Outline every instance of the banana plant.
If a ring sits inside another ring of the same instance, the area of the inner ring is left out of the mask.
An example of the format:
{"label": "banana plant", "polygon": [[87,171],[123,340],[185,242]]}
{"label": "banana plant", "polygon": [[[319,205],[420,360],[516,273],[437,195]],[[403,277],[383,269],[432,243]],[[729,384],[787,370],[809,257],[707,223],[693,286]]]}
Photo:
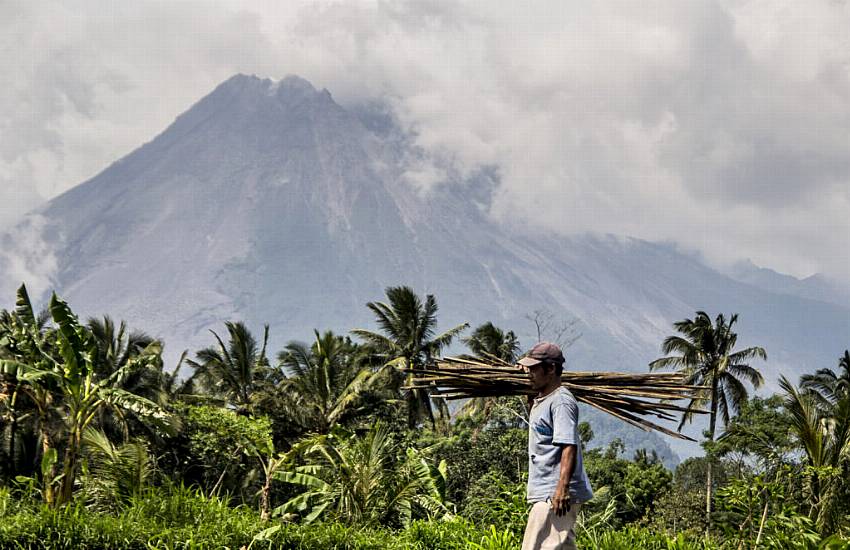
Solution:
{"label": "banana plant", "polygon": [[170,429],[170,415],[154,402],[116,387],[116,380],[129,375],[134,370],[158,361],[161,354],[161,344],[153,342],[105,380],[97,380],[95,376],[98,351],[96,342],[90,331],[81,325],[69,306],[53,293],[49,308],[57,330],[57,348],[62,361],[56,363],[51,373],[55,378],[61,390],[68,412],[68,436],[63,462],[61,485],[57,501],[59,505],[70,500],[77,472],[83,434],[98,412],[104,407],[111,408],[120,416],[122,410],[129,410],[160,428],[166,430]]}
{"label": "banana plant", "polygon": [[[33,431],[39,434],[41,447],[42,483],[42,497],[47,504],[53,504],[54,497],[56,453],[49,425],[56,415],[54,404],[55,386],[48,378],[54,363],[51,356],[54,352],[55,330],[47,326],[48,320],[46,312],[41,315],[36,314],[25,285],[21,285],[17,292],[15,309],[11,312],[2,312],[2,337],[0,341],[0,377],[3,381],[6,415],[9,421],[10,458],[13,468],[16,462],[15,458],[17,430],[20,423],[31,417],[34,409],[36,424]],[[21,411],[19,407],[22,395],[27,398],[29,409]]]}
{"label": "banana plant", "polygon": [[[31,338],[35,353],[30,358],[24,355],[1,361],[0,366],[4,372],[13,372],[15,379],[35,388],[49,389],[48,394],[55,394],[64,408],[66,432],[61,474],[57,476],[48,475],[48,481],[58,478],[59,488],[55,495],[49,482],[45,492],[45,501],[51,504],[60,505],[70,500],[76,479],[84,432],[102,409],[109,408],[121,419],[124,411],[130,411],[166,432],[171,430],[171,416],[154,402],[116,387],[119,380],[137,370],[159,361],[162,344],[154,341],[106,379],[96,377],[98,354],[97,344],[89,329],[83,326],[68,305],[54,293],[50,299],[49,312],[56,327],[49,342]],[[19,292],[19,306],[26,294],[22,286],[23,292]],[[26,315],[31,314],[31,304],[29,309],[18,307]]]}

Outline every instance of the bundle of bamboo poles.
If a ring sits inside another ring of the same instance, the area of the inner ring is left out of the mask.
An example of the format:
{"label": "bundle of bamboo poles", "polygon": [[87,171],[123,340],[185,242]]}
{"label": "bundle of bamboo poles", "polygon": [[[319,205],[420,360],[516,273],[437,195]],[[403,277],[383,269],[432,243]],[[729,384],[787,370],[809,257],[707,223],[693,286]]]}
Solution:
{"label": "bundle of bamboo poles", "polygon": [[[646,431],[656,430],[676,438],[694,441],[693,439],[652,422],[645,417],[652,417],[667,421],[677,420],[677,416],[687,412],[702,413],[706,412],[675,404],[671,401],[690,400],[700,397],[706,389],[701,386],[684,385],[681,373],[636,373],[563,371],[562,385],[571,391],[576,399]],[[445,357],[424,368],[415,369],[408,389],[425,389],[434,397],[449,399],[478,398],[515,395],[534,395],[528,376],[520,367],[495,359],[486,361],[457,357]]]}

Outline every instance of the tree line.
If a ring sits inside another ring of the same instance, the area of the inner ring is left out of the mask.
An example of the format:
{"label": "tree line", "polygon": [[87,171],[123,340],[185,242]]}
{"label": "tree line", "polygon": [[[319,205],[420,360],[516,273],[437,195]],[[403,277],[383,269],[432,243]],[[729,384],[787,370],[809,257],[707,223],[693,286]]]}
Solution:
{"label": "tree line", "polygon": [[[267,348],[269,326],[257,336],[242,322],[225,322],[223,331],[211,331],[210,346],[184,355],[172,368],[162,361],[162,342],[107,316],[80,321],[64,301],[53,295],[45,311],[38,311],[21,285],[13,309],[0,312],[0,415],[2,426],[0,483],[56,509],[74,501],[103,511],[122,506],[152,486],[182,484],[256,508],[263,522],[274,518],[303,523],[341,521],[348,524],[401,528],[417,518],[440,520],[461,516],[482,523],[505,524],[516,533],[524,523],[525,427],[527,413],[523,399],[507,397],[471,400],[453,414],[445,402],[404,384],[458,338],[473,356],[515,361],[521,349],[515,333],[485,322],[464,336],[468,323],[437,332],[437,300],[430,294],[423,299],[408,287],[388,287],[385,301],[368,303],[378,330],[355,329],[346,335],[316,330],[311,343],[292,341],[274,355]],[[709,411],[703,456],[687,460],[670,473],[649,450],[626,459],[617,440],[606,448],[588,450],[586,460],[598,497],[585,513],[585,537],[593,536],[592,525],[619,528],[631,525],[671,532],[688,531],[757,545],[802,532],[821,538],[850,529],[850,353],[843,353],[836,372],[827,366],[794,382],[780,378],[781,393],[767,398],[751,396],[748,387],[759,388],[764,379],[752,361],[768,357],[761,346],[737,349],[736,316],[697,314],[673,325],[675,333],[662,342],[663,356],[648,367],[680,369],[691,383],[707,389],[691,408]],[[533,319],[539,331],[553,320],[538,311]],[[582,425],[582,441],[589,446],[593,440],[592,426]],[[680,428],[694,416],[685,414]]]}

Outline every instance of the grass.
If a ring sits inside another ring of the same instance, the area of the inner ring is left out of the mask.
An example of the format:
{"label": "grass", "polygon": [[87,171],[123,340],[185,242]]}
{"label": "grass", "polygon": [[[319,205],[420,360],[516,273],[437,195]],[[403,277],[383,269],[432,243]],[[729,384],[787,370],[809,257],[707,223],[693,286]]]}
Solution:
{"label": "grass", "polygon": [[[415,521],[403,530],[369,529],[335,523],[303,525],[261,521],[255,510],[242,506],[231,506],[226,498],[208,497],[196,490],[180,486],[147,490],[124,506],[109,513],[95,512],[77,502],[60,509],[51,509],[14,498],[7,489],[0,488],[0,548],[22,550],[49,548],[90,550],[112,548],[150,550],[252,549],[345,550],[509,550],[519,546],[518,526],[479,527],[462,518],[445,521]],[[720,550],[726,547],[716,542],[687,538],[683,535],[672,537],[643,528],[627,527],[620,530],[599,531],[590,539],[585,532],[579,540],[579,547],[603,550]],[[850,542],[835,539],[831,543],[811,546],[828,550],[850,550]],[[266,530],[267,537],[255,537]]]}

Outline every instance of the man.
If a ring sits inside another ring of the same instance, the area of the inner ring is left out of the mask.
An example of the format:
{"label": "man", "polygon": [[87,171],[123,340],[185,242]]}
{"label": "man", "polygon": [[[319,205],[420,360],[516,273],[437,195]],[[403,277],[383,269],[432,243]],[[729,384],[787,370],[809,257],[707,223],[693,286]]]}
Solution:
{"label": "man", "polygon": [[527,499],[531,507],[521,550],[575,549],[575,534],[573,529],[581,504],[591,499],[593,495],[583,464],[578,428],[578,407],[574,396],[560,384],[565,359],[559,347],[549,342],[540,342],[533,347],[529,353],[517,362],[528,372],[532,387],[537,392],[529,414],[529,459]]}

